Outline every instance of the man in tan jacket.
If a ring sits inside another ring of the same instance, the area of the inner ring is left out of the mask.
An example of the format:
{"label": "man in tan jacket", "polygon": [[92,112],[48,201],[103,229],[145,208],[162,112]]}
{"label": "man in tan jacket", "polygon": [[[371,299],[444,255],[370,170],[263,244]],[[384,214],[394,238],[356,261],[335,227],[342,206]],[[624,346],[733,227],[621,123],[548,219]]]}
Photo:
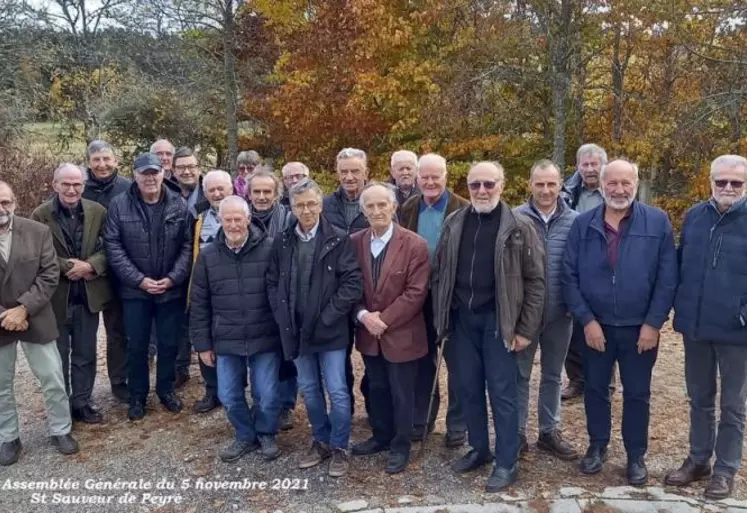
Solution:
{"label": "man in tan jacket", "polygon": [[32,220],[14,216],[16,198],[9,184],[0,181],[0,465],[6,466],[17,462],[21,451],[18,420],[13,389],[18,342],[20,342],[31,370],[40,382],[48,416],[52,445],[65,455],[79,452],[78,444],[70,434],[71,426],[70,409],[66,392],[59,353],[54,342],[58,335],[57,325],[50,301],[59,282],[59,267],[49,228]]}

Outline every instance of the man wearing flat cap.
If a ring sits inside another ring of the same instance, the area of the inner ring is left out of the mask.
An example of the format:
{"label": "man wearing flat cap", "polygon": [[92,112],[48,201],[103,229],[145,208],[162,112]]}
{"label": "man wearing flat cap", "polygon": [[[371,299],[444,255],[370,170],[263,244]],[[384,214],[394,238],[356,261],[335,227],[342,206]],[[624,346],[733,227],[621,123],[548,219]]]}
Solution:
{"label": "man wearing flat cap", "polygon": [[128,385],[130,396],[128,416],[132,421],[144,418],[146,401],[149,390],[148,353],[151,325],[155,322],[158,344],[156,391],[160,401],[169,411],[176,413],[182,410],[182,403],[174,393],[175,363],[185,308],[187,286],[191,265],[191,232],[188,220],[186,203],[179,194],[164,186],[164,171],[157,155],[145,152],[135,159],[133,173],[135,181],[127,191],[113,199],[108,210],[104,240],[109,266],[118,279],[118,293],[123,305],[123,314],[128,343]]}

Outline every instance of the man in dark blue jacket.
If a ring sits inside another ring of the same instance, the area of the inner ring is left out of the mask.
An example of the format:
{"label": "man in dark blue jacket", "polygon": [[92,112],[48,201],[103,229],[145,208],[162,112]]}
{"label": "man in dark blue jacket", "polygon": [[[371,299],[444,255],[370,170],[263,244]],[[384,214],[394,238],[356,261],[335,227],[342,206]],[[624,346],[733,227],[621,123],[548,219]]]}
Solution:
{"label": "man in dark blue jacket", "polygon": [[[680,281],[675,301],[674,329],[683,334],[685,354],[685,376],[690,404],[690,452],[682,466],[666,475],[666,485],[684,486],[711,475],[711,459],[715,450],[716,460],[712,470],[713,474],[705,491],[705,497],[712,500],[721,500],[731,495],[734,476],[741,468],[747,386],[747,204],[744,197],[747,178],[747,159],[736,155],[723,155],[714,160],[711,166],[712,198],[691,208],[685,215],[679,249]],[[716,430],[715,409],[718,376],[720,380],[720,420]]]}
{"label": "man in dark blue jacket", "polygon": [[183,404],[174,393],[175,363],[186,304],[186,291],[191,265],[191,233],[186,204],[180,196],[163,185],[163,169],[156,154],[145,153],[136,158],[134,165],[135,182],[128,191],[116,197],[111,203],[108,211],[104,238],[108,263],[119,282],[118,295],[122,301],[125,327],[128,338],[128,386],[130,397],[128,416],[133,421],[144,417],[146,400],[149,390],[148,353],[151,323],[155,320],[159,347],[158,351],[156,392],[164,406],[171,412],[180,412]]}
{"label": "man in dark blue jacket", "polygon": [[636,165],[623,160],[616,160],[603,167],[601,175],[602,191],[605,203],[577,217],[569,234],[564,261],[564,290],[566,301],[575,319],[582,323],[587,345],[584,349],[585,406],[590,444],[581,464],[581,471],[586,474],[596,474],[602,470],[611,432],[611,414],[609,385],[615,362],[618,362],[623,388],[623,439],[628,458],[627,475],[630,485],[644,485],[648,477],[643,455],[647,452],[651,374],[657,355],[659,331],[669,315],[677,285],[677,266],[673,232],[667,216],[663,211],[635,201],[638,184],[638,171]]}

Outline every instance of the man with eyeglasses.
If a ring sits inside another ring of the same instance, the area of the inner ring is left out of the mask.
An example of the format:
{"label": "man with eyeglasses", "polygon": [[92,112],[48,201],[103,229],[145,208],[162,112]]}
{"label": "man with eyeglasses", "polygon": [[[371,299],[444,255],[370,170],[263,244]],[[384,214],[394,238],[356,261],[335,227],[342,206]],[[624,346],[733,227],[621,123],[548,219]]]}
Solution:
{"label": "man with eyeglasses", "polygon": [[[467,420],[468,438],[471,450],[452,465],[454,471],[462,473],[474,470],[494,460],[494,469],[486,484],[486,492],[497,492],[508,487],[518,478],[519,420],[517,405],[517,385],[518,369],[516,353],[527,348],[540,329],[545,295],[545,249],[529,219],[513,212],[501,198],[504,185],[504,170],[498,163],[482,162],[472,166],[467,177],[471,205],[454,213],[444,222],[435,255],[431,276],[431,290],[437,335],[443,343],[458,383]],[[494,454],[490,450],[485,392],[487,384],[496,439]]]}
{"label": "man with eyeglasses", "polygon": [[[712,162],[710,170],[712,197],[690,209],[685,216],[681,234],[679,251],[680,279],[675,300],[674,329],[683,334],[685,355],[685,377],[690,405],[689,455],[680,468],[670,472],[664,480],[668,486],[688,486],[694,481],[711,477],[704,496],[711,500],[721,500],[731,495],[735,476],[741,467],[743,450],[745,403],[747,399],[747,258],[747,204],[745,198],[745,182],[747,178],[747,159],[737,155],[721,155]],[[717,427],[715,417],[717,389],[720,388],[720,419]],[[715,465],[710,466],[715,449]]]}
{"label": "man with eyeglasses", "polygon": [[173,185],[178,185],[176,178],[173,174],[173,159],[175,151],[175,147],[169,140],[163,139],[159,139],[152,144],[150,148],[150,153],[157,155],[158,158],[164,171],[164,178]]}
{"label": "man with eyeglasses", "polygon": [[59,335],[51,300],[59,281],[60,269],[49,227],[35,221],[15,216],[16,198],[10,186],[0,180],[0,465],[7,466],[17,462],[22,449],[19,433],[19,425],[13,386],[19,342],[31,371],[39,382],[44,399],[52,445],[61,453],[68,455],[79,452],[79,444],[70,434],[72,425],[69,404],[59,352],[54,341]]}
{"label": "man with eyeglasses", "polygon": [[99,314],[110,301],[112,295],[107,275],[106,258],[102,240],[106,209],[99,204],[81,197],[85,182],[85,171],[72,163],[60,164],[54,173],[53,186],[56,193],[53,199],[42,204],[32,213],[31,218],[49,227],[52,233],[54,246],[60,266],[59,284],[52,299],[52,305],[56,316],[59,335],[57,345],[60,356],[73,419],[91,424],[103,423],[103,416],[90,404],[95,380],[97,360],[97,333],[99,322]]}
{"label": "man with eyeglasses", "polygon": [[289,189],[302,180],[310,177],[310,172],[307,166],[300,162],[289,162],[282,167],[281,172],[282,177],[285,188],[284,193],[280,201],[280,203],[290,209],[290,207]]}
{"label": "man with eyeglasses", "polygon": [[[341,477],[347,473],[352,410],[346,370],[351,339],[348,316],[361,299],[363,292],[362,276],[352,244],[347,234],[321,215],[324,207],[321,188],[312,180],[304,179],[290,189],[291,206],[297,221],[275,238],[267,277],[268,297],[280,332],[285,360],[294,360],[298,374],[298,387],[304,399],[313,438],[312,444],[299,463],[299,468],[311,468],[331,458],[328,474],[332,477]],[[328,412],[325,391],[331,406]]]}
{"label": "man with eyeglasses", "polygon": [[583,363],[585,379],[584,398],[589,444],[580,466],[581,472],[589,475],[601,472],[606,459],[611,429],[611,407],[609,384],[616,362],[619,368],[623,392],[622,436],[627,457],[627,478],[630,485],[641,486],[647,482],[648,474],[644,459],[648,446],[649,406],[652,372],[657,356],[660,329],[669,316],[677,284],[677,261],[672,227],[665,211],[635,201],[639,182],[637,165],[624,160],[616,160],[601,168],[600,179],[605,203],[576,217],[569,233],[565,250],[563,280],[565,300],[574,318],[583,325],[585,340]]}
{"label": "man with eyeglasses", "polygon": [[[453,212],[469,205],[467,200],[447,189],[447,162],[442,156],[435,154],[425,154],[417,161],[416,172],[418,190],[401,208],[401,222],[402,226],[418,234],[427,241],[429,257],[433,258],[444,221]],[[437,356],[436,333],[433,321],[432,299],[430,293],[423,307],[428,338],[429,353],[419,361],[417,379],[415,387],[415,413],[412,437],[414,441],[424,440],[426,430],[433,431],[440,406],[440,392],[437,384],[431,415],[427,418],[433,382],[436,377]],[[446,433],[444,441],[447,448],[455,448],[463,446],[466,441],[466,420],[460,403],[456,380],[450,369],[448,375],[448,407],[446,417]],[[447,368],[451,369],[452,362],[446,361]]]}
{"label": "man with eyeglasses", "polygon": [[237,168],[236,177],[233,185],[235,194],[244,198],[248,198],[248,182],[255,171],[260,165],[262,160],[259,154],[253,150],[239,152],[237,159]]}

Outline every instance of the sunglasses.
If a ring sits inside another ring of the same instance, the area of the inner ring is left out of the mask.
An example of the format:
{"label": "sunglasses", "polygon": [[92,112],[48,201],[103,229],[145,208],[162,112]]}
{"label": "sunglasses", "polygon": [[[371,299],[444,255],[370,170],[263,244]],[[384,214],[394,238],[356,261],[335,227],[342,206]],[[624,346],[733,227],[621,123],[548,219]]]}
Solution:
{"label": "sunglasses", "polygon": [[473,191],[479,191],[482,186],[488,191],[492,190],[496,187],[497,183],[496,181],[476,181],[468,183],[468,188]]}
{"label": "sunglasses", "polygon": [[739,189],[743,187],[745,181],[735,180],[714,180],[715,185],[719,188],[725,188],[729,184],[734,189]]}

